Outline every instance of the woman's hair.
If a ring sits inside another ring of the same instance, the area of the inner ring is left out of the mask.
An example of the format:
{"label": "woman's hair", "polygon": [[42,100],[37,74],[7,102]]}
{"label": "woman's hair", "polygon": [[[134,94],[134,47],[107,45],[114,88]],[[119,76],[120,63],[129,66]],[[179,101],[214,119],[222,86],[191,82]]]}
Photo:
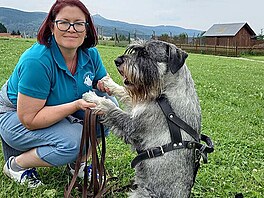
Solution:
{"label": "woman's hair", "polygon": [[88,10],[84,4],[81,1],[77,0],[56,0],[56,1],[51,8],[47,16],[43,22],[39,30],[37,37],[37,39],[40,44],[44,44],[45,46],[49,47],[50,43],[50,38],[52,34],[51,29],[52,26],[57,15],[60,11],[62,9],[67,6],[75,6],[81,9],[82,11],[85,15],[86,21],[88,24],[86,30],[86,37],[83,42],[81,46],[83,48],[88,48],[96,46],[98,42],[98,39],[94,24],[93,23],[92,19]]}

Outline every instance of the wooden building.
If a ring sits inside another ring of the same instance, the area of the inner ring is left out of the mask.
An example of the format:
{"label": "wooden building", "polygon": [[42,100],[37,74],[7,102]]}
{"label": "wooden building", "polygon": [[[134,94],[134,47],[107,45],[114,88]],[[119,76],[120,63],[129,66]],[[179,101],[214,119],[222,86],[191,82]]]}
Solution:
{"label": "wooden building", "polygon": [[229,46],[248,47],[254,45],[256,40],[256,35],[255,33],[247,23],[230,23],[228,24],[215,24],[211,27],[202,35],[204,38],[204,43],[205,45],[224,46]]}

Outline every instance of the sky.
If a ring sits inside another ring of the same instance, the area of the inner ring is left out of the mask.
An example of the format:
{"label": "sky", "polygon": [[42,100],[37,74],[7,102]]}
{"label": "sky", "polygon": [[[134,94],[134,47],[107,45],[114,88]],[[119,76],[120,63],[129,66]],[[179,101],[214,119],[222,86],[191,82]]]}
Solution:
{"label": "sky", "polygon": [[[92,15],[99,14],[103,17],[108,19],[121,21],[130,23],[150,26],[165,25],[171,25],[189,29],[193,29],[205,31],[209,29],[213,24],[232,23],[240,23],[247,22],[256,34],[258,35],[262,32],[264,35],[264,0],[183,0],[82,0]],[[25,1],[17,0],[0,0],[0,7],[8,7],[30,12],[39,11],[48,12],[55,0],[29,0]]]}

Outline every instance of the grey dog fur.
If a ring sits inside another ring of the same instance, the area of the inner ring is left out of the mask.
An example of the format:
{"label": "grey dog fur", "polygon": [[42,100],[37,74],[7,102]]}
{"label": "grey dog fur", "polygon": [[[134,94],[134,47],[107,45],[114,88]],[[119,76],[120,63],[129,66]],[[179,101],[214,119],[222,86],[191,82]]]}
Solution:
{"label": "grey dog fur", "polygon": [[[156,101],[156,99],[160,94],[164,94],[168,99],[176,115],[187,123],[200,134],[201,124],[201,111],[198,98],[190,72],[185,63],[186,53],[172,44],[160,41],[151,41],[144,43],[130,46],[128,52],[120,57],[124,62],[118,68],[126,80],[130,79],[130,84],[125,84],[121,86],[115,83],[108,77],[102,80],[105,86],[109,88],[111,92],[132,108],[126,111],[115,106],[110,100],[98,97],[91,92],[83,94],[83,98],[88,101],[94,102],[98,105],[94,108],[95,112],[100,111],[104,113],[103,119],[103,123],[111,128],[114,134],[122,138],[126,143],[131,144],[133,149],[143,150],[164,145],[171,142],[170,134],[167,122],[163,113]],[[193,184],[195,154],[194,149],[179,149],[166,153],[162,156],[145,160],[139,163],[135,168],[135,183],[139,187],[130,193],[130,198],[145,198],[149,197],[172,198],[182,198],[189,197]],[[170,64],[182,64],[181,68],[174,74],[171,71]],[[182,140],[195,140],[188,134],[181,129]],[[139,97],[135,96],[138,92],[142,92],[141,88],[146,91]],[[169,56],[173,56],[173,63],[169,63]],[[140,88],[131,92],[131,89],[135,89],[138,83]],[[168,48],[170,52],[168,55]]]}

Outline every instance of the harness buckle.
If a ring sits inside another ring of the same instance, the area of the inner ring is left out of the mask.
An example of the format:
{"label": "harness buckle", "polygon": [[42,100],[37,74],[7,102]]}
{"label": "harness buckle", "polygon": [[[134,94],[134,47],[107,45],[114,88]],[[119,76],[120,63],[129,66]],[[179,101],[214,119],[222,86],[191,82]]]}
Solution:
{"label": "harness buckle", "polygon": [[154,147],[156,148],[146,150],[147,152],[148,157],[151,158],[152,158],[164,155],[165,152],[164,151],[162,146],[158,146],[160,147]]}
{"label": "harness buckle", "polygon": [[160,148],[161,154],[160,156],[164,155],[165,152],[164,151],[162,146],[157,147]]}

